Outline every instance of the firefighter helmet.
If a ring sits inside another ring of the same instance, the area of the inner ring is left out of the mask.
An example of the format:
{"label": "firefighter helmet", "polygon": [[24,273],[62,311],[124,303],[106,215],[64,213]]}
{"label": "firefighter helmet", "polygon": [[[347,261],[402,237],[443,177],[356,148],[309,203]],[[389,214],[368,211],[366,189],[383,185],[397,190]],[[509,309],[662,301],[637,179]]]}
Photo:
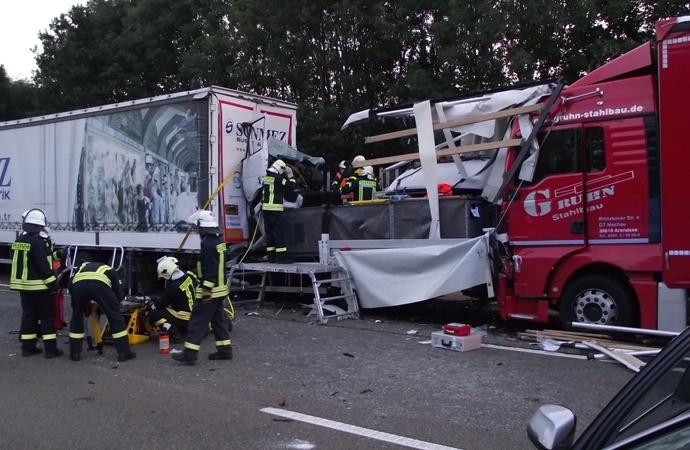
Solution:
{"label": "firefighter helmet", "polygon": [[344,160],[340,161],[340,162],[338,167],[343,170],[345,170],[347,166],[347,162]]}
{"label": "firefighter helmet", "polygon": [[272,168],[276,170],[278,174],[282,174],[285,172],[286,168],[286,164],[283,160],[279,159],[278,159],[272,164]]}
{"label": "firefighter helmet", "polygon": [[215,215],[212,211],[200,210],[198,217],[198,226],[202,228],[214,228],[218,227],[218,221]]}
{"label": "firefighter helmet", "polygon": [[374,175],[374,170],[372,166],[364,166],[362,169],[362,173],[365,175],[369,175],[369,177],[373,179]]}
{"label": "firefighter helmet", "polygon": [[160,259],[159,258],[157,267],[158,277],[163,279],[169,280],[175,270],[178,269],[177,260],[171,257],[164,257]]}
{"label": "firefighter helmet", "polygon": [[199,210],[193,214],[189,217],[187,221],[192,224],[196,224],[200,228],[218,228],[218,221],[215,215],[212,211],[204,210]]}
{"label": "firefighter helmet", "polygon": [[45,214],[42,210],[38,209],[31,209],[22,214],[22,229],[27,232],[39,232],[44,231],[47,224],[47,220]]}
{"label": "firefighter helmet", "polygon": [[353,160],[353,164],[356,163],[360,162],[364,162],[366,160],[365,157],[361,155],[356,155]]}

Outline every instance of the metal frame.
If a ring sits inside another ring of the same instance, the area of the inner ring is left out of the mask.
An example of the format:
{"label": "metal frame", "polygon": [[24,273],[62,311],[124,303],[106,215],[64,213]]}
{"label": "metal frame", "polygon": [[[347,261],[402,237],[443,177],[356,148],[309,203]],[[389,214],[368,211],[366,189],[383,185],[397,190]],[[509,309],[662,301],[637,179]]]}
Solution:
{"label": "metal frame", "polygon": [[[313,309],[317,315],[319,324],[326,324],[330,318],[348,317],[353,318],[359,318],[359,307],[355,292],[352,286],[352,279],[347,269],[341,266],[313,263],[276,264],[272,263],[242,263],[232,266],[228,274],[228,278],[232,279],[236,272],[250,272],[261,275],[261,283],[259,289],[259,296],[255,301],[262,304],[267,288],[267,282],[271,273],[295,274],[309,276],[314,293]],[[346,300],[348,307],[346,312],[333,314],[326,316],[324,312],[324,305],[329,302],[342,299]],[[322,297],[321,292],[324,284],[340,284],[341,295]],[[316,274],[331,274],[331,278],[318,279]],[[240,290],[251,290],[246,287],[241,287]]]}

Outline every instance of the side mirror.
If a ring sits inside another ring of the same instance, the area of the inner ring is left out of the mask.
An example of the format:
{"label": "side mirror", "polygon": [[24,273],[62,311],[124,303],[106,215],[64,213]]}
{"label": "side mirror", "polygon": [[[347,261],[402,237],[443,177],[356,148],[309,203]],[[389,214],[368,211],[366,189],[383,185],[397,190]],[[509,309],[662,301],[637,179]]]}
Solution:
{"label": "side mirror", "polygon": [[539,407],[530,420],[527,429],[527,433],[530,440],[539,450],[554,450],[567,449],[572,447],[574,440],[576,425],[576,418],[573,412],[569,409],[559,405],[547,404]]}

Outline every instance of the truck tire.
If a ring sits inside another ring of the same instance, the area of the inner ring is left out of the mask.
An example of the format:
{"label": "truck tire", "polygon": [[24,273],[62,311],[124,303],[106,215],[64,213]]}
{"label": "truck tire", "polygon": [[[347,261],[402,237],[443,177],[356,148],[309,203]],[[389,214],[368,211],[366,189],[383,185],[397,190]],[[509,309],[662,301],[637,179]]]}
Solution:
{"label": "truck tire", "polygon": [[565,329],[572,329],[569,322],[579,322],[603,325],[612,325],[633,327],[637,326],[637,320],[634,303],[634,296],[629,287],[614,278],[600,275],[586,275],[568,284],[564,290],[559,304],[560,320]]}

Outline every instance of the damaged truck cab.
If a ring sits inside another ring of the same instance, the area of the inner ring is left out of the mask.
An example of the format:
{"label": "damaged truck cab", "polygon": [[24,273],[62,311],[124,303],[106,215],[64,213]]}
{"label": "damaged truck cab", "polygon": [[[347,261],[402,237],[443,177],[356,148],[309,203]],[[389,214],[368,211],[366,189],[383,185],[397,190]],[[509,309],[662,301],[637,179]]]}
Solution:
{"label": "damaged truck cab", "polygon": [[690,16],[658,22],[656,43],[644,44],[593,71],[561,91],[534,137],[536,151],[520,152],[530,143],[514,123],[513,136],[523,138],[522,146],[508,149],[506,159],[506,187],[500,195],[503,220],[500,231],[507,234],[509,243],[502,254],[496,282],[496,295],[502,317],[547,322],[549,309],[558,309],[562,323],[581,322],[680,331],[686,327],[687,290],[690,286],[690,240],[684,210],[690,203],[690,191],[687,187],[687,159],[690,94],[686,84],[690,77]]}

